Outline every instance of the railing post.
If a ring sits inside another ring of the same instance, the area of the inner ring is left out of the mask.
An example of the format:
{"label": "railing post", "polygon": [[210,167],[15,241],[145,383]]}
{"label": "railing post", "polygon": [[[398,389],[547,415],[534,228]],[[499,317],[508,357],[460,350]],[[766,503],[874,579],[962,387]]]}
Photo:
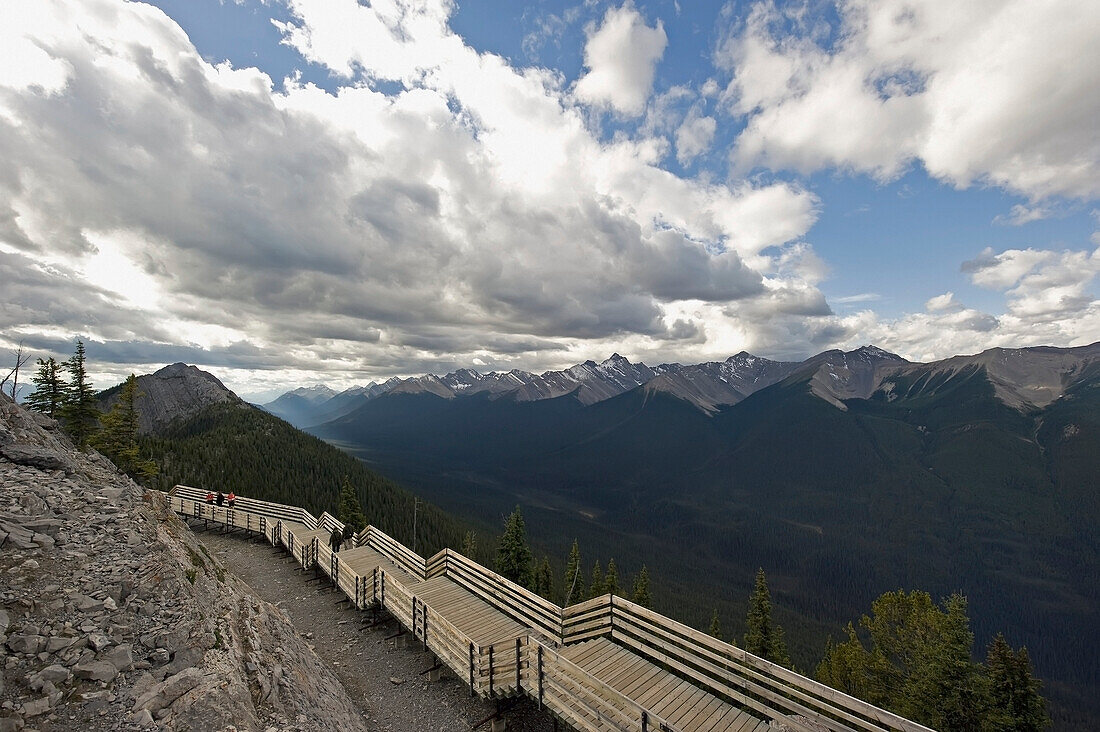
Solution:
{"label": "railing post", "polygon": [[383,609],[385,608],[385,571],[381,569],[380,573],[381,591],[381,600],[380,604]]}
{"label": "railing post", "polygon": [[641,732],[648,732],[648,714],[644,709],[641,714]]}
{"label": "railing post", "polygon": [[468,646],[469,656],[469,679],[472,698],[476,695],[474,683],[474,645],[471,641]]}
{"label": "railing post", "polygon": [[361,609],[360,602],[360,587],[362,578],[358,574],[355,577],[355,606],[357,610]]}
{"label": "railing post", "polygon": [[428,622],[427,605],[421,600],[421,612],[422,614],[421,625],[423,640],[424,650],[428,652]]}
{"label": "railing post", "polygon": [[411,628],[412,634],[415,640],[416,634],[417,621],[416,612],[416,598],[414,594],[411,600]]}
{"label": "railing post", "polygon": [[538,684],[538,701],[539,709],[542,710],[543,698],[543,647],[541,643],[537,646]]}
{"label": "railing post", "polygon": [[521,639],[517,636],[515,645],[516,653],[516,688],[517,694],[521,692]]}
{"label": "railing post", "polygon": [[493,654],[494,650],[493,645],[490,645],[488,651],[489,677],[489,695],[491,698],[495,697],[493,688],[494,684]]}
{"label": "railing post", "polygon": [[372,571],[372,602],[378,602],[378,569],[376,566]]}

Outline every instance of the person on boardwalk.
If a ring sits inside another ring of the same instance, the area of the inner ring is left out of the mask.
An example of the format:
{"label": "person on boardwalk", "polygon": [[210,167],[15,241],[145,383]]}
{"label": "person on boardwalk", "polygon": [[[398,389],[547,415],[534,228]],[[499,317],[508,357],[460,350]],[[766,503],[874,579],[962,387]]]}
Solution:
{"label": "person on boardwalk", "polygon": [[205,498],[205,502],[209,505],[213,505],[215,500],[214,492],[208,491]]}
{"label": "person on boardwalk", "polygon": [[216,503],[219,507],[224,504],[225,498],[224,494],[219,490],[216,497]]}
{"label": "person on boardwalk", "polygon": [[333,552],[338,552],[343,541],[343,535],[339,530],[334,528],[330,537],[330,546]]}
{"label": "person on boardwalk", "polygon": [[235,506],[236,496],[234,492],[230,491],[230,493],[226,497],[226,501],[228,508],[232,509]]}

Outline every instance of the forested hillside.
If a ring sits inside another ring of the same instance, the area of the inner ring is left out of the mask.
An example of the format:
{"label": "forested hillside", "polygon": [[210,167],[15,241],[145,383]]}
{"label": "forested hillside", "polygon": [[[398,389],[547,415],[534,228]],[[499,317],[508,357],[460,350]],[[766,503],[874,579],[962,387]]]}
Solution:
{"label": "forested hillside", "polygon": [[[215,404],[142,438],[143,451],[155,459],[161,469],[153,484],[165,490],[178,483],[214,490],[233,491],[239,495],[303,506],[316,515],[326,510],[335,515],[342,479],[348,476],[357,493],[368,521],[411,547],[413,535],[414,497],[407,491],[363,466],[362,462],[312,436],[302,432],[278,418],[243,403]],[[417,549],[426,556],[446,546],[459,548],[468,526],[423,501],[417,511]]]}

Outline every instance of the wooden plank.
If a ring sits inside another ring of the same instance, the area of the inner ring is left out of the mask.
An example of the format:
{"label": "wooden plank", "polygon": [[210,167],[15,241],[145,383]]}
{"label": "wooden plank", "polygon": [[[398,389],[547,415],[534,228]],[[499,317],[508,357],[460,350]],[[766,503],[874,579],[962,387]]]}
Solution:
{"label": "wooden plank", "polygon": [[[830,687],[748,653],[742,649],[722,642],[708,635],[626,600],[616,599],[616,612],[622,610],[623,615],[633,614],[659,625],[701,646],[735,661],[776,677],[795,689],[812,693],[838,706],[903,732],[935,732],[928,728],[850,696]],[[873,730],[878,727],[866,727]]]}

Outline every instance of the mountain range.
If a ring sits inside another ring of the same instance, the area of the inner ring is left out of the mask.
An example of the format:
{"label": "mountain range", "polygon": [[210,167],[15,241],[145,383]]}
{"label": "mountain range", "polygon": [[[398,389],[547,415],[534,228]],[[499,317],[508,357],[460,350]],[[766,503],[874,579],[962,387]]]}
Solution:
{"label": "mountain range", "polygon": [[470,371],[389,382],[373,394],[360,394],[353,409],[308,429],[458,516],[474,522],[504,515],[521,503],[534,542],[564,556],[574,536],[580,540],[586,561],[646,563],[665,590],[659,608],[704,627],[715,606],[736,620],[757,566],[766,569],[778,612],[787,624],[796,657],[808,664],[820,656],[820,639],[868,611],[872,599],[887,590],[920,588],[940,597],[960,590],[968,596],[979,646],[998,632],[1028,649],[1058,706],[1100,716],[1092,691],[1100,684],[1100,437],[1100,343],[1076,348],[995,349],[930,363],[913,363],[875,347],[825,352],[798,363],[774,362],[742,353],[721,362],[650,367],[618,357],[535,376],[521,372],[483,375]]}

